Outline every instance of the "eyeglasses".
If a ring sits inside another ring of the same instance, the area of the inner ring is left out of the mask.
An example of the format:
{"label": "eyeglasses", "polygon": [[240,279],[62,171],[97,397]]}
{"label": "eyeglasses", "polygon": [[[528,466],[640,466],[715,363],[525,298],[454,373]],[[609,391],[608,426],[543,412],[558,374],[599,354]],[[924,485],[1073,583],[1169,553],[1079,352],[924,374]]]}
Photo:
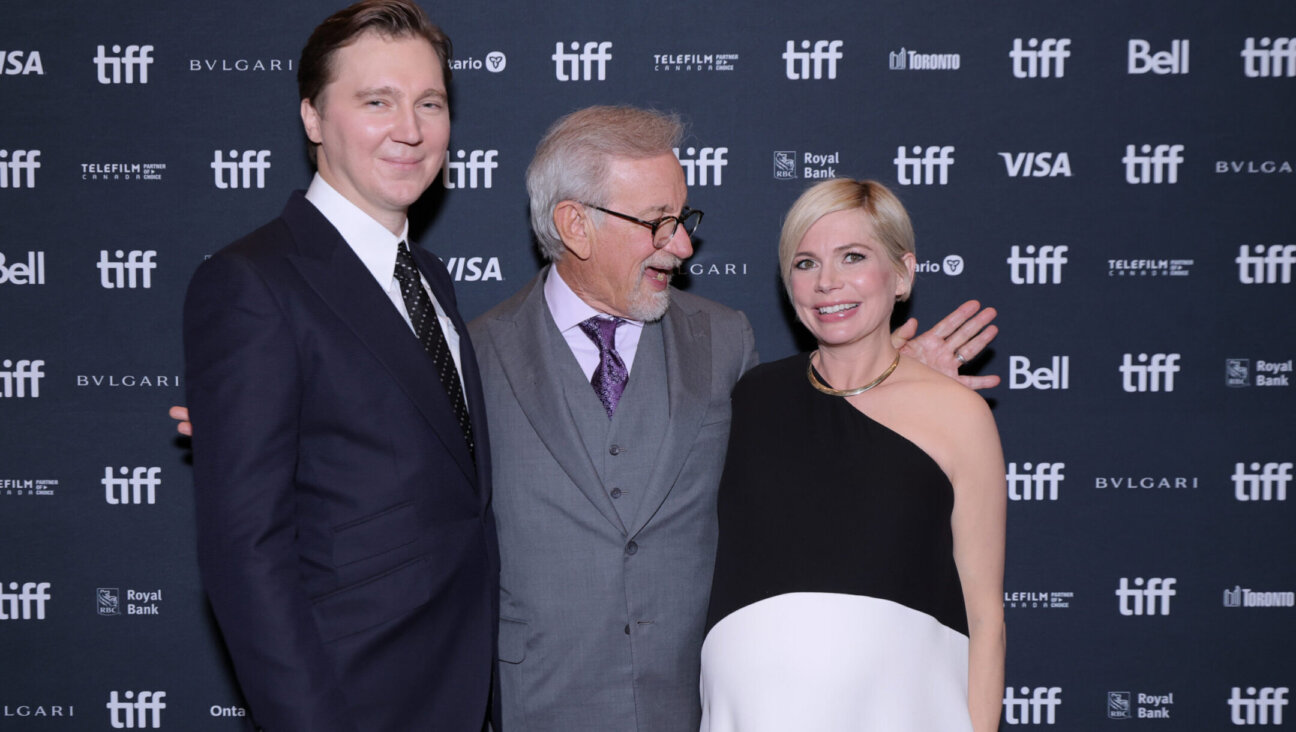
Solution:
{"label": "eyeglasses", "polygon": [[592,204],[581,203],[586,206],[627,221],[641,225],[650,230],[654,248],[659,249],[664,248],[674,236],[681,224],[686,232],[690,236],[695,232],[703,217],[703,212],[686,207],[682,209],[678,216],[667,215],[651,221],[647,221]]}

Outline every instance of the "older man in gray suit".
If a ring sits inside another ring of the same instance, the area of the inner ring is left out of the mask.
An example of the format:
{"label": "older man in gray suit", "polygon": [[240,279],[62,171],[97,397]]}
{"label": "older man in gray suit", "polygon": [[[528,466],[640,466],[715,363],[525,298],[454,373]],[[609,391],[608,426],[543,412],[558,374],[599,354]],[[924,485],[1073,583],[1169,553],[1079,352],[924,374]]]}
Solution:
{"label": "older man in gray suit", "polygon": [[698,659],[715,547],[715,496],[729,429],[731,388],[756,359],[752,330],[742,313],[669,287],[672,271],[693,252],[689,236],[702,216],[686,207],[685,174],[672,152],[682,133],[676,117],[626,107],[594,107],[559,119],[542,140],[527,174],[533,229],[550,265],[513,297],[470,324],[487,393],[486,409],[494,451],[495,509],[502,553],[499,671],[505,730],[684,730],[698,726]]}
{"label": "older man in gray suit", "polygon": [[[516,295],[469,324],[482,373],[494,468],[494,504],[501,553],[499,665],[505,731],[671,732],[697,729],[699,654],[716,544],[715,500],[729,429],[731,388],[756,359],[752,330],[744,314],[669,286],[672,273],[692,252],[690,236],[702,215],[688,208],[684,173],[673,152],[683,132],[676,116],[627,107],[592,107],[567,115],[547,131],[527,172],[533,231],[549,264]],[[907,349],[950,373],[993,339],[992,312],[967,303]],[[991,386],[997,377],[964,377],[970,386]],[[906,324],[900,336],[912,335],[915,325]]]}

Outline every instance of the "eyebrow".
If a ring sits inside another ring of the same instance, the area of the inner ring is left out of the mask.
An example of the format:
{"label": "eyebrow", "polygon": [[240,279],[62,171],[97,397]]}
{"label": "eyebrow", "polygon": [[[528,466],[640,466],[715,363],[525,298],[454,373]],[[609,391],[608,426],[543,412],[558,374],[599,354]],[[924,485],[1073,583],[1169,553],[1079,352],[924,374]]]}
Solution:
{"label": "eyebrow", "polygon": [[[376,96],[390,96],[400,98],[405,96],[398,88],[391,86],[382,86],[380,87],[371,87],[358,90],[355,95],[356,99],[361,99]],[[425,90],[414,98],[419,99],[425,99],[429,97],[444,101],[447,97],[446,92],[434,88],[430,88]]]}

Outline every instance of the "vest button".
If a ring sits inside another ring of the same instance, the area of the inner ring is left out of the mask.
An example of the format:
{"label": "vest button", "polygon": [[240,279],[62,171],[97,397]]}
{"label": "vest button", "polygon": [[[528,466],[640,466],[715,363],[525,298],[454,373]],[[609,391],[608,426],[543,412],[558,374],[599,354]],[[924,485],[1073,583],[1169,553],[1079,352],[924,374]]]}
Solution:
{"label": "vest button", "polygon": [[610,492],[611,497],[615,499],[619,498],[622,494],[622,490],[618,487],[617,488],[613,488]]}
{"label": "vest button", "polygon": [[631,634],[630,633],[630,627],[627,623],[624,627],[624,633],[627,635]]}
{"label": "vest button", "polygon": [[622,452],[622,448],[618,445],[613,444],[609,449],[609,453],[614,456],[618,455]]}
{"label": "vest button", "polygon": [[631,541],[625,546],[625,551],[627,555],[633,555],[637,553],[638,549],[637,542]]}

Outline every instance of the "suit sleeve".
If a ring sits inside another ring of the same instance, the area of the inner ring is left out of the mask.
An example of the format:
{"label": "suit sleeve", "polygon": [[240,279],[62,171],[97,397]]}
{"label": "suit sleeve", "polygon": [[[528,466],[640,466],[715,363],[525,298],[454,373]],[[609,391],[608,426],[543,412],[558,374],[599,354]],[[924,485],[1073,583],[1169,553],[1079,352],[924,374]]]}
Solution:
{"label": "suit sleeve", "polygon": [[356,728],[313,618],[310,601],[300,581],[295,521],[295,472],[302,393],[294,334],[273,290],[246,259],[224,253],[202,264],[191,282],[183,311],[187,396],[195,429],[193,441],[198,550],[201,577],[231,656],[242,689],[256,722],[267,732],[356,732]]}

